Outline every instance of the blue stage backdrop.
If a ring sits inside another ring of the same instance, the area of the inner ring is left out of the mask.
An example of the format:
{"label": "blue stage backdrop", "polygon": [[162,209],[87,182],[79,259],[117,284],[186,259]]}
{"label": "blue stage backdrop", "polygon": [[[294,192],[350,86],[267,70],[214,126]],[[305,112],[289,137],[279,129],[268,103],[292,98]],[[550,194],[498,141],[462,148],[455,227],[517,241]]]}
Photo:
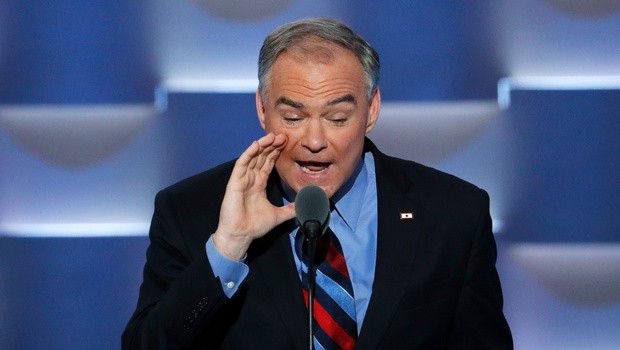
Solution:
{"label": "blue stage backdrop", "polygon": [[523,0],[472,1],[426,0],[419,1],[237,0],[151,0],[31,1],[0,0],[0,247],[0,349],[119,349],[120,336],[136,304],[148,239],[148,227],[157,191],[179,180],[235,157],[263,132],[256,119],[255,102],[257,53],[266,34],[278,25],[307,15],[337,17],[347,22],[379,49],[382,65],[381,89],[384,101],[379,123],[370,136],[383,151],[448,171],[488,189],[499,251],[498,268],[504,289],[505,312],[512,329],[517,349],[616,349],[620,343],[620,233],[620,137],[620,1]]}

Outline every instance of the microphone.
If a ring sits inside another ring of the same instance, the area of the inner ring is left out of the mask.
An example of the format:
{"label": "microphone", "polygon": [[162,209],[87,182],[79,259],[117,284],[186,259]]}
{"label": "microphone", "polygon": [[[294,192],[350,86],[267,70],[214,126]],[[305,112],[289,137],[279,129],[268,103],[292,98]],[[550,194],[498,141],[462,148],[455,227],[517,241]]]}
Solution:
{"label": "microphone", "polygon": [[329,200],[325,192],[320,187],[313,185],[309,185],[302,188],[298,193],[295,200],[295,207],[296,215],[302,231],[307,239],[316,239],[326,232],[330,218],[330,207]]}
{"label": "microphone", "polygon": [[314,296],[314,292],[316,281],[316,267],[315,260],[317,239],[326,232],[330,218],[330,205],[329,200],[325,192],[320,187],[313,185],[309,185],[302,188],[298,193],[295,200],[295,207],[297,219],[300,225],[300,229],[304,233],[307,244],[306,249],[306,254],[308,261],[308,344],[308,349],[314,349],[313,343]]}

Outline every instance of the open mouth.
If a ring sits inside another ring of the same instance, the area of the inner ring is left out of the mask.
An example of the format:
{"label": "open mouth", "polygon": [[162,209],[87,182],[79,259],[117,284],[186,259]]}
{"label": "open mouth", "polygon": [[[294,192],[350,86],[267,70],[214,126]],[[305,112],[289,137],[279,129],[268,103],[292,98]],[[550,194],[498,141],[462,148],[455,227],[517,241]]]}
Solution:
{"label": "open mouth", "polygon": [[314,175],[316,174],[320,174],[324,172],[329,168],[330,164],[331,163],[315,162],[300,162],[302,161],[298,162],[303,172]]}

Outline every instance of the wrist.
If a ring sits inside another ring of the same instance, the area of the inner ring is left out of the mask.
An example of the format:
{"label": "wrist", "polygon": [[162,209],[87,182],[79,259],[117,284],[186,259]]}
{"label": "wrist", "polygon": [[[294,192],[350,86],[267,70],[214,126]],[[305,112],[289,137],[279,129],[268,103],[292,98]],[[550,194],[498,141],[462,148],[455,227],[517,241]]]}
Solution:
{"label": "wrist", "polygon": [[232,236],[220,233],[217,231],[212,235],[212,239],[216,249],[224,256],[234,261],[241,261],[245,256],[251,242],[251,239],[244,237],[240,237]]}

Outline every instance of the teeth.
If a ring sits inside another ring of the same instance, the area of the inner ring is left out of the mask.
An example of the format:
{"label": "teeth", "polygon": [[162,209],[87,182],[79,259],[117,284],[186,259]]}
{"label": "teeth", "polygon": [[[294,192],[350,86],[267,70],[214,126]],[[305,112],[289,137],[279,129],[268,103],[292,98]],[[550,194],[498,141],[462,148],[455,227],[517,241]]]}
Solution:
{"label": "teeth", "polygon": [[327,169],[327,167],[317,171],[310,170],[310,169],[304,166],[301,167],[301,168],[305,173],[312,174],[319,174],[325,172]]}

